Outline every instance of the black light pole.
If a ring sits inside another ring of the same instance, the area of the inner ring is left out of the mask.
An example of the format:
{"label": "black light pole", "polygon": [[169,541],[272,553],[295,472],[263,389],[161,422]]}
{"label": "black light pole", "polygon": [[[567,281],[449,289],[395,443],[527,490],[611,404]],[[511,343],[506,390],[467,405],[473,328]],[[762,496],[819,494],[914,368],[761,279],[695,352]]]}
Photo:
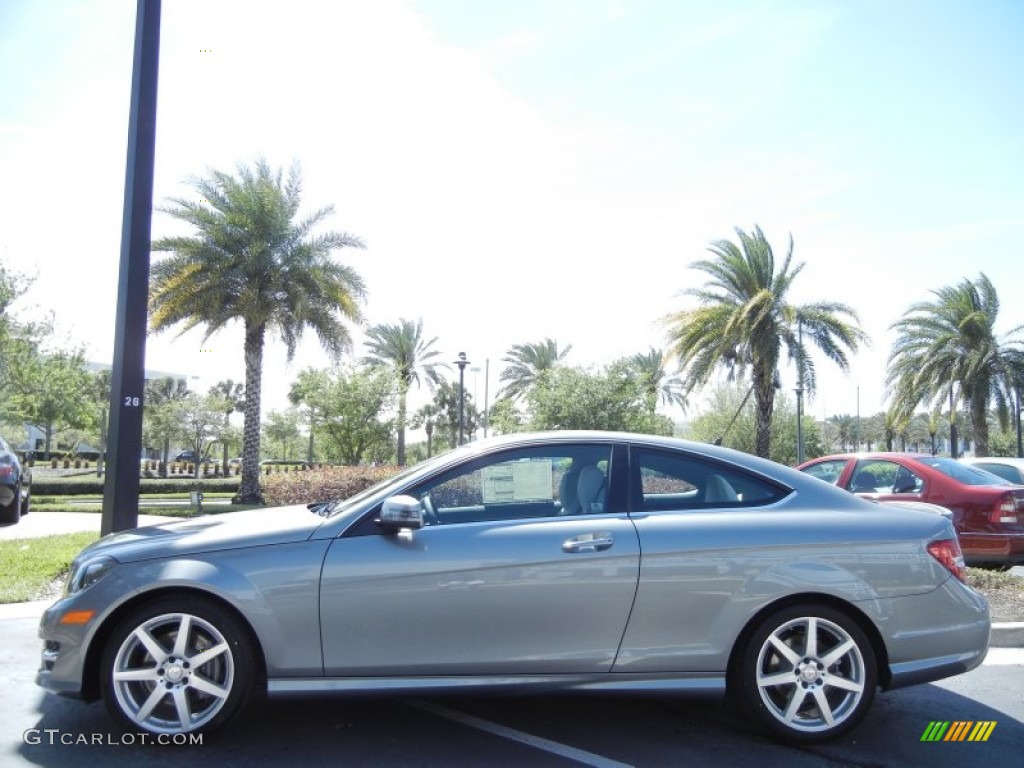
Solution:
{"label": "black light pole", "polygon": [[137,527],[139,487],[139,457],[141,453],[145,348],[147,323],[157,95],[161,0],[138,0],[134,52],[119,274],[111,383],[106,469],[100,533],[105,534]]}
{"label": "black light pole", "polygon": [[464,352],[459,352],[457,360],[453,363],[459,367],[459,426],[458,445],[462,445],[464,440],[464,371],[469,362]]}

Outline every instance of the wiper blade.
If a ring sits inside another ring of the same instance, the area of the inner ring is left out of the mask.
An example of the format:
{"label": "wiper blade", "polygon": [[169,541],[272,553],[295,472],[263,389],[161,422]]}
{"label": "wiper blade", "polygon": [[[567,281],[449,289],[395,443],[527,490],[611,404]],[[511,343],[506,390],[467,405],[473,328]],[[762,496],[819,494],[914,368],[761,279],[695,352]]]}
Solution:
{"label": "wiper blade", "polygon": [[324,501],[311,503],[306,506],[312,512],[322,517],[329,517],[334,510],[338,503],[338,501]]}

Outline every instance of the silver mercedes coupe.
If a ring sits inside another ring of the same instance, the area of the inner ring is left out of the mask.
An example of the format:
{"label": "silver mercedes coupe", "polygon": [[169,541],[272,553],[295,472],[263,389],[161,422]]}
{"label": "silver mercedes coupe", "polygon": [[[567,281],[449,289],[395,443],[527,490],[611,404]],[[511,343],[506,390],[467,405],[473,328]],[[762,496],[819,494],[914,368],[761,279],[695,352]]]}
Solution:
{"label": "silver mercedes coupe", "polygon": [[130,530],[105,537],[82,551],[73,563],[64,595],[44,613],[39,631],[44,643],[37,683],[52,691],[89,700],[102,699],[122,728],[159,734],[214,730],[265,696],[570,691],[724,696],[762,730],[787,741],[815,742],[849,731],[864,717],[878,691],[961,674],[979,665],[987,652],[990,624],[987,602],[965,584],[962,554],[951,522],[943,516],[871,503],[795,470],[728,449],[652,436],[604,432],[553,432],[502,437],[469,445],[421,463],[347,500],[209,516]]}

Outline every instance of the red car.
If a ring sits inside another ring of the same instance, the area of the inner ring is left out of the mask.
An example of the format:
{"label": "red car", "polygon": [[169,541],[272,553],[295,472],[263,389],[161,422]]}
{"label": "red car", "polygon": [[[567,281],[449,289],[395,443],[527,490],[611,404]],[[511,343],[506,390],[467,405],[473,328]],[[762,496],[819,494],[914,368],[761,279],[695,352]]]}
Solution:
{"label": "red car", "polygon": [[1024,563],[1024,486],[1011,484],[1002,478],[985,471],[945,457],[908,453],[881,452],[831,455],[804,462],[798,469],[863,497],[879,501],[924,501],[951,509],[966,563],[973,566],[1006,568]]}

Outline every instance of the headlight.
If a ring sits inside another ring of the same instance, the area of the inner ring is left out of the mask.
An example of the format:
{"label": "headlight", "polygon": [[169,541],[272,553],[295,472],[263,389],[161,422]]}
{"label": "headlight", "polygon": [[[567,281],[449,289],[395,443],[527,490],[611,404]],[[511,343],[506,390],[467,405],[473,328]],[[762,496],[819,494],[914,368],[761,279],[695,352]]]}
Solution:
{"label": "headlight", "polygon": [[65,589],[65,596],[73,595],[84,590],[101,579],[117,565],[117,561],[107,555],[86,559],[79,563],[74,564],[68,578]]}

